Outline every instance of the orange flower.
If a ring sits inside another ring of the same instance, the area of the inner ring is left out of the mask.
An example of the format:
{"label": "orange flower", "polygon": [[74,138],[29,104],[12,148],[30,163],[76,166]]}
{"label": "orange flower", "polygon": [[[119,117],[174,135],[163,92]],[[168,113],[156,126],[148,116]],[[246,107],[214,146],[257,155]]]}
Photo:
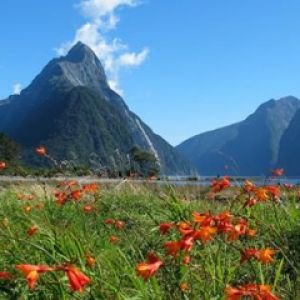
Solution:
{"label": "orange flower", "polygon": [[247,284],[243,286],[239,286],[235,288],[228,286],[227,286],[225,290],[226,296],[226,300],[239,300],[245,298],[243,297],[247,297],[251,299],[260,300],[279,300],[279,298],[275,296],[275,295],[271,293],[271,287],[266,285],[248,284]]}
{"label": "orange flower", "polygon": [[76,180],[72,180],[70,181],[65,183],[66,188],[70,188],[69,189],[74,186],[77,185],[78,185],[78,181]]}
{"label": "orange flower", "polygon": [[272,256],[278,251],[274,250],[268,248],[266,249],[261,250],[251,249],[246,249],[242,251],[241,256],[242,254],[241,261],[242,262],[249,260],[251,258],[253,258],[265,264],[274,262],[274,260]]}
{"label": "orange flower", "polygon": [[240,219],[238,223],[239,224],[234,225],[230,231],[229,232],[228,240],[231,240],[229,241],[235,240],[239,238],[239,236],[244,235],[246,234],[247,230],[248,223],[247,222],[245,219]]}
{"label": "orange flower", "polygon": [[41,156],[45,156],[47,153],[47,151],[45,147],[41,146],[40,146],[36,148],[35,151],[37,155]]}
{"label": "orange flower", "polygon": [[96,210],[97,210],[95,206],[91,205],[86,205],[83,207],[83,211],[87,213],[90,213]]}
{"label": "orange flower", "polygon": [[159,226],[160,233],[163,235],[166,235],[171,229],[174,225],[171,223],[161,223]]}
{"label": "orange flower", "polygon": [[71,194],[71,198],[76,201],[80,199],[81,197],[81,190],[74,190],[76,191],[72,191]]}
{"label": "orange flower", "polygon": [[257,231],[253,229],[248,229],[246,230],[246,234],[248,237],[252,237],[256,235]]}
{"label": "orange flower", "polygon": [[185,282],[184,282],[180,284],[179,287],[182,292],[184,292],[188,290],[189,288],[188,284]]}
{"label": "orange flower", "polygon": [[215,193],[219,192],[226,188],[230,187],[231,184],[228,177],[226,176],[218,180],[213,180],[211,184],[212,191]]}
{"label": "orange flower", "polygon": [[255,257],[258,251],[259,250],[253,249],[244,249],[246,250],[242,250],[241,253],[241,263],[242,263],[249,260],[250,258]]}
{"label": "orange flower", "polygon": [[38,230],[39,229],[35,226],[31,226],[28,230],[27,233],[30,237],[31,236],[35,234]]}
{"label": "orange flower", "polygon": [[284,169],[280,168],[278,168],[273,170],[272,169],[272,174],[277,177],[279,177],[283,175],[284,173]]}
{"label": "orange flower", "polygon": [[12,274],[8,272],[2,272],[4,271],[0,272],[0,279],[3,280],[7,280],[11,278],[12,276]]}
{"label": "orange flower", "polygon": [[63,205],[64,205],[67,199],[67,196],[65,192],[56,192],[55,195],[56,200],[58,204]]}
{"label": "orange flower", "polygon": [[255,194],[256,198],[260,201],[267,201],[269,198],[269,196],[266,189],[262,187],[259,187],[261,188],[257,188],[255,191]]}
{"label": "orange flower", "polygon": [[107,219],[105,219],[104,222],[106,224],[114,224],[115,222],[113,219],[109,218]]}
{"label": "orange flower", "polygon": [[210,226],[211,224],[214,220],[213,216],[212,216],[208,213],[202,213],[194,212],[193,215],[194,219],[194,223],[198,223],[202,225],[203,226]]}
{"label": "orange flower", "polygon": [[231,222],[227,221],[222,221],[217,224],[217,228],[219,233],[228,233],[233,231],[234,230],[234,226]]}
{"label": "orange flower", "polygon": [[6,167],[7,169],[7,164],[5,162],[1,161],[0,162],[0,171],[5,169]]}
{"label": "orange flower", "polygon": [[113,244],[117,243],[119,240],[120,239],[116,236],[115,235],[111,235],[109,239],[109,241]]}
{"label": "orange flower", "polygon": [[123,230],[125,226],[125,222],[119,220],[115,222],[115,225],[116,229],[122,230],[122,228]]}
{"label": "orange flower", "polygon": [[220,213],[214,217],[214,220],[218,222],[229,222],[232,218],[232,213],[231,215],[230,211],[225,211]]}
{"label": "orange flower", "polygon": [[271,256],[274,256],[277,252],[278,251],[268,248],[262,250],[261,251],[260,249],[256,256],[257,260],[258,260],[265,264],[269,263],[273,263],[274,262],[274,258]]}
{"label": "orange flower", "polygon": [[278,186],[266,186],[265,189],[274,197],[279,197],[280,195],[280,187]]}
{"label": "orange flower", "polygon": [[91,183],[93,184],[87,184],[82,187],[83,192],[94,194],[98,191],[98,185],[95,183]]}
{"label": "orange flower", "polygon": [[136,272],[138,276],[142,277],[145,281],[149,279],[150,277],[154,276],[163,264],[163,262],[159,257],[152,253],[150,253],[149,255],[148,253],[147,261],[139,264],[136,267]]}
{"label": "orange flower", "polygon": [[30,206],[26,206],[23,208],[25,213],[29,213],[32,209],[32,207]]}
{"label": "orange flower", "polygon": [[85,286],[91,282],[91,279],[84,274],[77,268],[71,265],[61,268],[66,272],[69,282],[71,291],[74,291],[83,292]]}
{"label": "orange flower", "polygon": [[238,300],[242,299],[242,298],[244,295],[244,293],[242,289],[238,287],[239,288],[234,288],[230,286],[227,286],[225,290],[226,296],[226,300]]}
{"label": "orange flower", "polygon": [[190,252],[194,244],[194,238],[195,240],[194,236],[185,236],[181,241],[181,246],[184,251],[185,249],[185,253]]}
{"label": "orange flower", "polygon": [[181,241],[170,241],[165,243],[164,246],[166,249],[166,255],[171,255],[169,256],[177,257],[182,249],[182,245]]}
{"label": "orange flower", "polygon": [[207,226],[203,226],[197,231],[195,231],[194,238],[196,239],[200,239],[203,244],[204,244],[208,241],[213,239],[212,235],[216,233],[217,232],[217,228],[215,227]]}
{"label": "orange flower", "polygon": [[177,224],[178,229],[181,234],[185,236],[188,235],[192,234],[194,231],[194,229],[190,223],[184,222],[179,222],[181,223]]}
{"label": "orange flower", "polygon": [[194,244],[194,236],[184,236],[182,240],[178,241],[174,241],[166,242],[164,245],[164,246],[166,250],[166,255],[171,255],[169,256],[177,257],[178,256],[180,251],[182,250],[186,251],[185,252],[186,255],[192,248]]}
{"label": "orange flower", "polygon": [[27,280],[28,285],[30,289],[34,289],[34,288],[36,285],[40,273],[43,273],[49,271],[53,271],[56,269],[47,266],[41,265],[31,265],[26,264],[22,265],[16,265],[16,269],[22,271]]}
{"label": "orange flower", "polygon": [[95,266],[96,264],[96,260],[91,256],[87,256],[86,258],[86,262],[87,266],[91,267],[91,268]]}

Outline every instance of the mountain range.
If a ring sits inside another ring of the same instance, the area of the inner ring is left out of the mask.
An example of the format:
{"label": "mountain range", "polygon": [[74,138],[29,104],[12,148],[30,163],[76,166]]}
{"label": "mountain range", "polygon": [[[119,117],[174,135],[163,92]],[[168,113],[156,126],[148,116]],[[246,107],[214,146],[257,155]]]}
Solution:
{"label": "mountain range", "polygon": [[259,106],[257,110],[243,121],[195,136],[185,141],[177,146],[177,150],[194,164],[198,171],[202,175],[213,175],[220,174],[253,176],[270,174],[270,170],[277,167],[284,167],[286,175],[300,175],[300,100],[294,97],[290,96],[276,100],[272,99]]}
{"label": "mountain range", "polygon": [[34,153],[33,149],[40,145],[46,146],[54,157],[60,160],[74,161],[83,165],[92,160],[100,162],[102,166],[119,168],[127,160],[130,150],[135,146],[152,153],[156,158],[162,174],[175,175],[194,174],[194,166],[200,175],[213,175],[220,174],[252,176],[269,174],[270,170],[279,167],[284,168],[287,175],[300,175],[300,100],[292,96],[276,100],[272,99],[259,106],[256,111],[243,121],[195,136],[183,142],[175,148],[154,132],[135,114],[130,110],[121,96],[110,88],[101,62],[92,50],[80,41],[65,56],[51,60],[29,86],[18,95],[13,95],[0,102],[0,131],[13,139],[22,146],[22,159],[26,165],[38,165],[42,162]]}
{"label": "mountain range", "polygon": [[131,112],[121,96],[111,89],[100,61],[93,51],[86,45],[79,42],[69,51],[67,55],[50,61],[38,76],[33,80],[31,84],[18,95],[13,95],[6,99],[0,101],[0,131],[12,138],[23,147],[23,159],[25,163],[31,165],[38,164],[39,160],[35,157],[33,149],[39,145],[44,145],[55,158],[62,160],[74,160],[83,164],[92,158],[97,159],[104,166],[117,166],[128,157],[128,153],[133,146],[137,146],[152,153],[156,158],[163,174],[189,174],[193,168],[177,151],[161,137],[153,132],[137,115]]}

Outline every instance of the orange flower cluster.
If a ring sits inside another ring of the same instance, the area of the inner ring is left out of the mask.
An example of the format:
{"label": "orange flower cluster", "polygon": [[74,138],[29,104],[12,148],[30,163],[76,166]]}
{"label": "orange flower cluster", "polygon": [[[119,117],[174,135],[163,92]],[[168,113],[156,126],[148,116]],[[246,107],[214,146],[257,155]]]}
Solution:
{"label": "orange flower cluster", "polygon": [[230,187],[231,185],[229,178],[229,177],[226,176],[218,180],[212,180],[211,185],[212,191],[215,193],[221,192],[223,190]]}
{"label": "orange flower cluster", "polygon": [[236,287],[236,288],[228,286],[225,291],[226,293],[226,300],[237,300],[244,299],[244,297],[246,297],[250,299],[259,300],[279,300],[279,298],[274,295],[271,291],[271,287],[267,285],[247,284],[245,285]]}
{"label": "orange flower cluster", "polygon": [[105,224],[110,225],[114,225],[115,228],[119,230],[121,230],[125,228],[125,222],[120,220],[115,220],[108,218],[109,219],[105,219],[104,222]]}
{"label": "orange flower cluster", "polygon": [[[190,253],[194,246],[196,241],[200,241],[204,245],[208,242],[214,240],[214,235],[221,234],[227,235],[227,240],[231,241],[239,239],[242,236],[252,236],[256,234],[255,230],[249,228],[247,220],[240,218],[235,218],[230,212],[226,211],[216,215],[208,213],[203,213],[193,212],[193,222],[181,222],[176,225],[172,223],[164,223],[160,224],[159,229],[162,234],[167,234],[171,228],[176,227],[181,236],[181,239],[176,241],[169,241],[164,243],[164,245],[166,256],[172,256],[174,260],[179,257],[182,259],[180,263],[185,264],[190,263]],[[137,272],[137,274],[147,279],[155,274],[157,272],[148,272],[147,275]],[[154,267],[149,261],[139,265],[144,269],[146,265],[150,268]]]}
{"label": "orange flower cluster", "polygon": [[255,205],[259,202],[265,202],[269,200],[271,200],[277,202],[279,198],[281,193],[280,188],[279,186],[271,185],[267,186],[257,187],[250,181],[246,180],[243,187],[244,193],[248,194],[248,198],[246,201],[244,205],[244,207],[251,207]]}
{"label": "orange flower cluster", "polygon": [[93,194],[97,193],[99,188],[97,184],[95,183],[90,183],[92,184],[87,184],[83,185],[82,190],[83,192]]}
{"label": "orange flower cluster", "polygon": [[[108,218],[103,221],[106,225],[113,226],[117,230],[123,230],[125,227],[125,222],[120,220],[116,220],[109,218]],[[109,241],[111,244],[115,244],[119,242],[119,237],[113,234],[109,236]]]}
{"label": "orange flower cluster", "polygon": [[66,272],[69,282],[71,291],[74,291],[83,292],[85,286],[91,282],[91,279],[84,274],[78,269],[75,267],[71,265],[69,265],[61,268],[59,268],[65,272]]}
{"label": "orange flower cluster", "polygon": [[241,262],[243,262],[247,261],[252,258],[253,258],[265,264],[272,263],[274,262],[274,258],[273,257],[277,252],[277,250],[267,248],[265,249],[260,250],[252,249],[246,249],[241,252]]}
{"label": "orange flower cluster", "polygon": [[[194,222],[205,228],[214,228],[213,233],[223,234],[227,235],[227,240],[231,241],[239,239],[242,236],[254,236],[257,231],[249,228],[247,220],[242,218],[235,218],[228,210],[217,215],[212,215],[208,213],[204,214],[200,214],[196,212],[193,214],[194,218]],[[207,238],[208,240],[212,238]],[[212,231],[212,229],[209,230]]]}
{"label": "orange flower cluster", "polygon": [[17,265],[15,269],[22,271],[27,281],[28,286],[31,290],[35,288],[40,274],[47,272],[58,271],[64,271],[68,278],[70,286],[71,291],[75,291],[82,292],[84,288],[87,284],[91,282],[90,278],[88,277],[75,267],[71,265],[69,265],[58,267],[51,267],[43,265],[35,265],[25,264],[23,265]]}
{"label": "orange flower cluster", "polygon": [[[58,204],[63,205],[68,201],[79,201],[85,193],[86,194],[94,194],[98,191],[99,187],[96,183],[86,184],[81,187],[80,187],[79,183],[75,180],[73,180],[69,182],[63,182],[58,185],[58,187],[63,189],[58,191],[54,194],[57,202]],[[86,212],[90,212],[94,210],[95,210],[95,208],[91,206],[92,207],[87,207],[83,210]]]}
{"label": "orange flower cluster", "polygon": [[16,269],[22,271],[27,281],[28,285],[28,286],[30,289],[34,289],[35,288],[40,274],[43,273],[56,270],[54,268],[43,265],[33,265],[25,264],[23,265],[18,265],[17,264]]}

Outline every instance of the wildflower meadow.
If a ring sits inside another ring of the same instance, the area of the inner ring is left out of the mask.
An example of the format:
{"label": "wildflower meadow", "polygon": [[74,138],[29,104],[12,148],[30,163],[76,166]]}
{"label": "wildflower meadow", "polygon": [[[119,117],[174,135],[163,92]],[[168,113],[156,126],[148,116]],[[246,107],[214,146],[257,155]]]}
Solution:
{"label": "wildflower meadow", "polygon": [[[38,179],[34,184],[14,183],[2,183],[0,189],[0,299],[133,299],[225,299],[229,300],[244,299],[266,300],[287,299],[300,299],[300,188],[289,184],[281,185],[255,185],[250,179],[237,184],[227,176],[212,181],[209,187],[191,186],[172,186],[150,180],[141,184],[128,179],[116,184],[81,183],[76,180],[63,180],[46,183]],[[284,175],[284,170],[276,169],[271,176],[278,178]],[[43,156],[47,155],[45,148],[37,148],[37,154]],[[4,162],[0,162],[0,170],[10,167]]]}

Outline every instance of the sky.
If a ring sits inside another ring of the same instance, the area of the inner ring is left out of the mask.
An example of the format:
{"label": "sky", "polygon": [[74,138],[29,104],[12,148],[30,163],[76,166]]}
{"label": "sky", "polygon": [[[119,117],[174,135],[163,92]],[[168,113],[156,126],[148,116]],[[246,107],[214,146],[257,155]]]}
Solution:
{"label": "sky", "polygon": [[25,88],[42,69],[50,59],[65,54],[76,41],[81,40],[91,46],[101,60],[107,72],[111,86],[122,94],[130,109],[140,116],[152,129],[174,146],[194,135],[242,120],[255,111],[260,104],[272,98],[277,99],[284,96],[293,95],[300,98],[300,0],[82,0],[0,0],[0,7],[0,100]]}

